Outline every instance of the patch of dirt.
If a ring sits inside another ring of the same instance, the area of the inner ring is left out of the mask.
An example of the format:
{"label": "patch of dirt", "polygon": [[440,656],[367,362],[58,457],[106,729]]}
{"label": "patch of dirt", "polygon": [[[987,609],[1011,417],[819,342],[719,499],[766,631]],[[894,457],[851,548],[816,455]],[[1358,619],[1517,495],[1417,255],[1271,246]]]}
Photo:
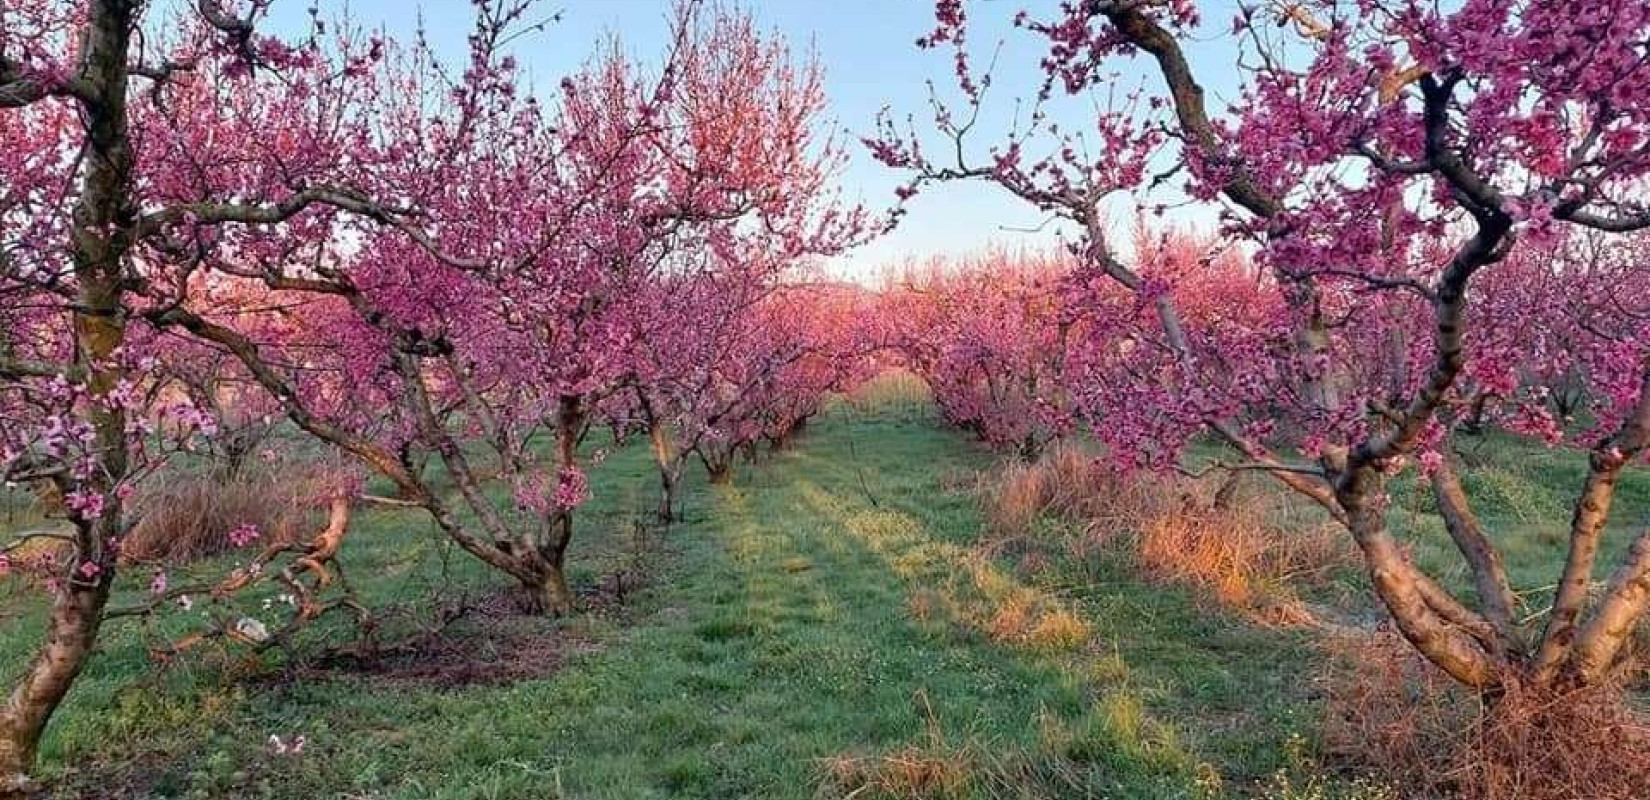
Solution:
{"label": "patch of dirt", "polygon": [[580,592],[581,614],[594,614],[626,620],[630,618],[632,610],[632,601],[651,584],[645,571],[637,569],[621,569],[608,574],[587,590]]}
{"label": "patch of dirt", "polygon": [[388,685],[440,690],[454,690],[478,686],[492,686],[546,677],[557,672],[570,656],[599,650],[598,645],[573,627],[548,618],[522,614],[515,596],[502,593],[482,598],[462,616],[442,628],[382,648],[372,653],[338,652],[311,661],[284,676],[287,681],[368,676],[375,687]]}
{"label": "patch of dirt", "polygon": [[[409,689],[441,692],[500,685],[552,676],[574,656],[599,651],[603,645],[581,620],[595,616],[628,621],[636,612],[632,602],[651,583],[642,569],[612,572],[579,593],[580,608],[570,620],[524,614],[518,592],[503,590],[457,599],[434,613],[446,623],[368,653],[335,651],[308,659],[288,669],[277,669],[243,682],[279,692],[282,687],[313,681],[369,681],[374,691]],[[41,789],[42,800],[111,800],[170,795],[171,791],[156,792],[176,780],[194,756],[163,747],[125,751],[107,759],[91,758]],[[287,781],[297,762],[259,749],[233,774],[222,778],[226,785],[209,789],[213,796],[237,796],[243,788]],[[381,623],[394,616],[397,610],[387,609]],[[8,593],[6,582],[0,582],[0,598]],[[661,611],[685,615],[685,608]]]}
{"label": "patch of dirt", "polygon": [[601,646],[584,631],[580,621],[594,616],[628,621],[635,596],[649,584],[637,570],[620,570],[607,575],[579,592],[579,607],[572,618],[562,621],[525,613],[518,592],[505,589],[461,600],[439,612],[445,624],[410,638],[382,645],[375,652],[337,651],[306,661],[303,665],[269,676],[273,684],[369,676],[375,686],[389,685],[439,690],[454,690],[478,686],[494,686],[547,677],[558,671],[569,657],[597,651]]}
{"label": "patch of dirt", "polygon": [[155,787],[163,782],[168,771],[176,761],[173,755],[151,750],[130,758],[95,761],[67,772],[48,785],[41,787],[37,796],[41,800],[125,800],[154,796]]}
{"label": "patch of dirt", "polygon": [[535,631],[500,625],[489,630],[463,635],[446,634],[425,636],[372,655],[339,654],[303,668],[307,674],[325,676],[371,676],[376,687],[388,684],[437,689],[454,689],[505,684],[553,675],[570,655],[595,649],[589,642],[578,640],[565,630]]}

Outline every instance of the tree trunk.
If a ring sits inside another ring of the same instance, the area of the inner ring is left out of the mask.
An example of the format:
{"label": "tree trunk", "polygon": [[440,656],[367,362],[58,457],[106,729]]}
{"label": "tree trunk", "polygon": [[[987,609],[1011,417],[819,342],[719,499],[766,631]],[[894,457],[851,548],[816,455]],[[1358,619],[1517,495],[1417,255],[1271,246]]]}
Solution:
{"label": "tree trunk", "polygon": [[[567,583],[564,568],[564,550],[541,553],[541,562],[536,566],[535,581],[525,582],[523,587],[526,594],[526,606],[529,613],[557,617],[570,616],[576,609],[577,599]],[[569,525],[571,515],[565,515]]]}
{"label": "tree trunk", "polygon": [[[538,581],[528,586],[530,610],[552,616],[568,616],[576,609],[576,599],[566,581],[564,565],[566,552],[573,535],[573,508],[558,508],[549,519],[545,537],[538,545],[532,572]],[[556,419],[558,466],[564,470],[576,467],[578,444],[584,429],[585,415],[581,395],[564,395],[560,398]]]}
{"label": "tree trunk", "polygon": [[1331,355],[1332,345],[1327,323],[1319,309],[1317,287],[1311,278],[1285,278],[1293,281],[1289,290],[1294,297],[1293,307],[1310,309],[1309,318],[1297,333],[1295,342],[1301,363],[1307,365],[1302,381],[1302,392],[1316,408],[1327,414],[1332,414],[1339,410],[1346,394],[1347,375]]}
{"label": "tree trunk", "polygon": [[1365,557],[1374,589],[1405,638],[1431,662],[1468,687],[1484,690],[1495,689],[1503,679],[1503,664],[1493,659],[1467,629],[1446,618],[1429,595],[1437,588],[1409,562],[1402,550],[1386,529],[1377,486],[1378,477],[1372,468],[1362,467],[1345,475],[1337,489],[1337,496],[1347,515],[1349,528]]}
{"label": "tree trunk", "polygon": [[1577,637],[1571,668],[1572,676],[1584,684],[1596,683],[1606,678],[1616,664],[1619,653],[1650,605],[1650,529],[1637,535],[1627,557],[1612,578],[1595,615]]}
{"label": "tree trunk", "polygon": [[1516,603],[1501,556],[1489,539],[1474,512],[1451,462],[1446,441],[1444,456],[1431,478],[1437,504],[1447,531],[1466,561],[1472,573],[1480,607],[1488,619],[1509,640],[1516,636],[1514,611]]}
{"label": "tree trunk", "polygon": [[[426,472],[430,459],[429,451],[420,448],[415,441],[410,440],[401,444],[397,453],[401,463],[409,475],[417,479],[422,479]],[[416,500],[419,493],[417,486],[409,485],[398,486],[395,498],[405,500]]]}
{"label": "tree trunk", "polygon": [[109,593],[109,580],[101,580],[91,586],[71,585],[54,598],[48,631],[49,639],[17,684],[0,712],[0,800],[25,797],[30,785],[28,775],[32,768],[39,741],[48,722],[85,664],[95,641]]}
{"label": "tree trunk", "polygon": [[1466,419],[1462,421],[1461,426],[1464,431],[1473,435],[1480,435],[1485,432],[1487,425],[1487,417],[1490,395],[1480,392],[1473,399]]}
{"label": "tree trunk", "polygon": [[1650,368],[1640,379],[1640,395],[1632,413],[1614,436],[1596,446],[1590,455],[1589,472],[1573,512],[1568,556],[1538,653],[1535,668],[1536,681],[1543,682],[1554,679],[1565,662],[1575,641],[1577,622],[1588,599],[1593,566],[1614,497],[1616,482],[1624,468],[1650,445]]}
{"label": "tree trunk", "polygon": [[660,475],[661,485],[661,497],[657,515],[660,522],[668,524],[675,521],[675,500],[680,474],[679,459],[669,433],[662,424],[655,420],[650,422],[649,433],[655,460]]}
{"label": "tree trunk", "polygon": [[707,448],[702,445],[694,450],[705,469],[710,483],[714,485],[726,485],[732,482],[732,466],[738,451],[733,449],[719,450],[714,447]]}
{"label": "tree trunk", "polygon": [[676,506],[676,499],[679,482],[678,477],[674,469],[667,467],[660,470],[661,484],[661,493],[657,516],[661,523],[669,524],[677,521]]}
{"label": "tree trunk", "polygon": [[113,544],[122,532],[122,504],[114,489],[128,476],[126,413],[119,403],[101,403],[125,378],[116,356],[124,342],[128,310],[123,304],[123,266],[128,246],[122,233],[132,216],[131,182],[132,156],[127,109],[129,48],[136,5],[128,0],[102,0],[88,4],[79,78],[87,88],[80,107],[87,150],[68,245],[79,290],[73,315],[76,367],[94,401],[84,413],[95,434],[95,467],[87,478],[73,481],[73,489],[103,496],[102,514],[94,519],[76,519],[76,554],[67,567],[71,571],[54,597],[46,641],[15,685],[0,714],[0,798],[22,796],[44,728],[84,665],[95,642],[116,565]]}

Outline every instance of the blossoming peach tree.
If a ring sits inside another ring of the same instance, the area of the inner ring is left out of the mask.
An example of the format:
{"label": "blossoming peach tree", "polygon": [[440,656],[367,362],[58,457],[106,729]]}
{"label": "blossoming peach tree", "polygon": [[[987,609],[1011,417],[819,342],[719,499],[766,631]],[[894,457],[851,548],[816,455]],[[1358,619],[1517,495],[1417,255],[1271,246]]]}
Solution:
{"label": "blossoming peach tree", "polygon": [[[737,13],[705,18],[697,2],[680,4],[669,51],[652,73],[614,51],[561,82],[552,103],[527,95],[508,45],[544,21],[526,0],[477,0],[468,61],[452,71],[420,40],[405,46],[316,21],[308,38],[289,42],[259,33],[270,0],[203,0],[175,8],[176,19],[129,0],[30,0],[0,8],[0,454],[0,473],[8,483],[47,482],[62,497],[69,528],[0,542],[0,570],[27,569],[47,590],[52,610],[40,649],[0,708],[0,787],[22,792],[41,732],[84,664],[104,619],[137,483],[218,426],[207,386],[223,380],[263,392],[238,404],[277,413],[395,487],[394,501],[423,509],[464,549],[521,583],[531,607],[562,614],[574,605],[562,571],[573,509],[589,495],[577,449],[593,407],[631,384],[633,343],[658,316],[659,284],[690,253],[821,253],[856,237],[861,215],[835,206],[827,185],[838,156],[814,138],[821,108],[819,75]],[[207,591],[227,595],[260,578],[298,581],[297,619],[343,604],[317,600],[363,483],[343,476],[324,499],[331,520],[310,543],[267,552]],[[157,577],[142,615],[188,590]],[[456,500],[424,476],[426,462],[439,459],[458,489]],[[548,464],[527,445],[544,428],[557,442]],[[728,280],[771,280],[772,273],[730,271]],[[488,444],[497,464],[478,465],[475,442]],[[52,539],[51,560],[38,556],[40,538]],[[246,638],[231,622],[212,633]]]}
{"label": "blossoming peach tree", "polygon": [[1074,421],[1062,371],[1068,362],[1067,344],[1077,336],[1063,297],[1071,264],[1063,254],[1022,254],[995,252],[959,263],[935,262],[905,268],[884,292],[885,316],[892,328],[890,345],[905,366],[926,381],[946,422],[976,434],[984,443],[1016,452],[1021,458],[1032,459],[1050,442],[1070,432]]}
{"label": "blossoming peach tree", "polygon": [[[1636,299],[1601,304],[1643,284],[1642,230],[1650,225],[1642,191],[1650,166],[1650,8],[1639,2],[1312,0],[1241,5],[1223,35],[1224,55],[1189,58],[1189,42],[1208,33],[1193,0],[1073,0],[1017,16],[1015,24],[1047,43],[1042,84],[1028,88],[1016,129],[1006,141],[982,147],[971,141],[994,84],[975,69],[965,0],[937,0],[937,28],[919,44],[953,51],[959,99],[940,105],[927,134],[886,121],[869,144],[878,159],[911,175],[905,195],[942,181],[986,180],[1071,225],[1084,303],[1115,323],[1094,325],[1067,377],[1073,397],[1114,457],[1139,467],[1172,467],[1191,436],[1211,435],[1236,453],[1224,466],[1266,474],[1318,504],[1348,529],[1363,553],[1375,592],[1413,647],[1460,683],[1493,693],[1515,685],[1544,689],[1605,681],[1650,600],[1650,532],[1640,533],[1602,587],[1593,577],[1617,479],[1641,462],[1650,439],[1650,364]],[[1488,421],[1585,446],[1589,463],[1568,524],[1568,551],[1547,611],[1525,615],[1503,567],[1494,532],[1478,518],[1451,462],[1451,432]],[[1104,215],[1113,196],[1133,196],[1143,208],[1188,202],[1215,209],[1227,239],[1250,243],[1258,268],[1254,294],[1239,303],[1145,253],[1115,247]],[[1459,597],[1412,561],[1386,522],[1387,482],[1412,464],[1428,480],[1470,575],[1474,598]],[[1210,109],[1202,81],[1221,58],[1241,84],[1229,110]],[[1087,125],[1063,130],[1047,111],[1066,94],[1099,95]],[[1565,427],[1553,412],[1553,388],[1580,385],[1570,396],[1587,398],[1589,423]],[[1113,74],[1124,63],[1144,65],[1149,76],[1141,89]]]}
{"label": "blossoming peach tree", "polygon": [[[399,206],[419,209],[418,226],[377,226],[348,252],[305,243],[303,258],[281,257],[233,274],[285,295],[320,299],[303,320],[304,336],[258,342],[241,330],[247,321],[174,308],[166,320],[237,353],[247,374],[280,400],[297,426],[357,457],[398,489],[395,501],[424,509],[462,548],[518,581],[532,610],[565,615],[576,603],[563,571],[575,510],[590,494],[579,447],[594,420],[644,380],[649,391],[662,377],[637,354],[694,321],[671,289],[704,270],[736,285],[735,297],[774,280],[773,271],[724,268],[738,252],[770,252],[776,265],[852,237],[860,215],[836,208],[827,183],[836,160],[830,148],[813,146],[821,103],[819,71],[796,68],[782,42],[768,40],[741,14],[701,17],[697,4],[683,4],[675,21],[671,48],[655,74],[613,51],[562,82],[553,109],[515,93],[515,66],[495,53],[520,14],[486,15],[452,119],[409,108],[395,121],[394,164],[380,180]],[[460,495],[456,505],[418,469],[428,458],[439,460]],[[529,444],[541,430],[556,442],[548,464]],[[315,354],[316,341],[343,343]],[[409,85],[401,96],[428,95]]]}
{"label": "blossoming peach tree", "polygon": [[[295,45],[256,33],[266,2],[224,4],[209,0],[177,9],[177,18],[162,21],[139,2],[31,0],[0,9],[0,295],[0,474],[8,483],[43,482],[61,499],[68,527],[0,542],[0,570],[28,571],[49,595],[50,611],[41,645],[0,706],[0,795],[21,792],[44,726],[85,663],[105,617],[121,539],[135,523],[127,507],[138,481],[164,464],[167,454],[214,430],[217,422],[175,385],[184,371],[170,367],[158,319],[200,287],[204,265],[258,226],[282,225],[305,214],[361,214],[381,223],[403,218],[402,211],[373,204],[358,187],[357,172],[380,154],[351,140],[356,128],[342,123],[381,55],[382,42],[362,37],[315,35]],[[305,551],[319,575],[331,553],[319,543]]]}

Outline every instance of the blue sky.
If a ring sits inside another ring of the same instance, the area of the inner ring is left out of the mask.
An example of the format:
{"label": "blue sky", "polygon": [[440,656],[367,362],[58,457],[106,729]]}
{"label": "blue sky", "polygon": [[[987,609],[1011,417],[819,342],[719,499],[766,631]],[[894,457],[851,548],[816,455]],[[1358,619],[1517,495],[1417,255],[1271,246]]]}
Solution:
{"label": "blue sky", "polygon": [[[913,41],[932,27],[932,0],[743,0],[765,26],[783,34],[798,51],[813,46],[826,69],[833,125],[852,142],[852,161],[842,178],[845,194],[875,208],[887,208],[901,177],[872,161],[856,141],[871,130],[879,110],[888,105],[900,115],[917,113],[919,126],[927,113],[928,81],[933,80],[943,91],[953,86],[949,51],[922,51]],[[953,185],[933,189],[915,199],[899,229],[839,260],[832,267],[845,274],[868,277],[906,257],[976,252],[996,242],[1014,247],[1054,241],[1054,228],[1032,233],[1045,219],[1024,205],[985,185]],[[543,11],[561,13],[561,22],[518,41],[512,48],[539,87],[549,87],[578,67],[608,35],[617,34],[628,51],[640,58],[656,59],[666,44],[672,0],[545,0]],[[1043,48],[1036,37],[1007,25],[1021,7],[1046,15],[1055,4],[1053,0],[973,0],[971,11],[977,27],[972,33],[978,57],[984,59],[997,42],[1003,42],[994,96],[983,119],[982,133],[1001,135],[1012,111],[1012,98],[1035,89]],[[420,14],[438,50],[452,62],[462,59],[472,16],[470,0],[318,0],[324,16],[331,17],[346,9],[357,25],[384,28],[397,39],[411,36]],[[1229,51],[1230,43],[1213,34],[1208,42],[1193,44],[1189,53],[1209,86],[1214,111],[1230,93],[1233,71],[1209,56]],[[276,3],[268,27],[276,34],[297,34],[306,29],[308,1],[286,0]],[[1080,127],[1088,102],[1078,98],[1056,107],[1054,116],[1068,127]],[[1231,15],[1230,0],[1204,4],[1210,30],[1218,34]],[[1152,80],[1143,63],[1124,66],[1119,81],[1130,86]],[[1208,212],[1192,212],[1188,220],[1207,223]],[[1120,205],[1117,216],[1126,218],[1129,206]],[[993,137],[980,136],[982,146]]]}

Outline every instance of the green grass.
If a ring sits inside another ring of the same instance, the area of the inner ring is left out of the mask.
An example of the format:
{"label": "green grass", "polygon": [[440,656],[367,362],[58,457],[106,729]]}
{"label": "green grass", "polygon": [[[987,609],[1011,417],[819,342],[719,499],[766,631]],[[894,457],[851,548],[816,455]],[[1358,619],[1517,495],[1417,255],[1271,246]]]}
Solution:
{"label": "green grass", "polygon": [[[1456,446],[1461,455],[1463,484],[1492,540],[1501,549],[1514,590],[1519,593],[1527,613],[1539,613],[1549,605],[1567,547],[1571,510],[1587,475],[1587,452],[1570,447],[1553,447],[1492,431],[1479,436],[1460,436]],[[1444,576],[1446,584],[1471,599],[1471,577],[1444,529],[1428,486],[1417,491],[1410,472],[1394,483],[1390,519],[1395,529],[1413,543],[1417,560],[1434,574]],[[1606,579],[1636,532],[1650,521],[1650,471],[1635,467],[1625,470],[1617,484],[1610,522],[1598,558],[1596,580]]]}
{"label": "green grass", "polygon": [[[581,510],[571,563],[574,586],[588,593],[617,569],[645,575],[645,588],[568,621],[466,618],[446,629],[432,670],[494,652],[528,677],[498,682],[420,681],[344,669],[287,671],[279,662],[250,677],[231,660],[202,651],[157,669],[147,651],[196,623],[187,613],[113,624],[44,742],[43,770],[67,796],[135,787],[154,797],[570,798],[1049,797],[1335,797],[1351,790],[1313,775],[1312,740],[1320,715],[1310,687],[1321,659],[1305,632],[1256,628],[1179,589],[1140,581],[1123,552],[1047,559],[1039,570],[1022,570],[1013,555],[981,557],[983,527],[970,486],[994,461],[962,436],[940,428],[925,405],[901,394],[866,410],[840,405],[789,450],[742,469],[731,487],[689,482],[685,520],[663,536],[643,525],[655,503],[656,479],[643,448],[618,450],[592,469],[595,499]],[[1585,454],[1493,435],[1465,442],[1464,479],[1529,605],[1540,606],[1562,552],[1568,505],[1584,474]],[[419,513],[376,510],[359,514],[342,558],[351,580],[394,638],[428,622],[437,603],[504,592],[506,582],[448,543]],[[1425,565],[1465,592],[1467,580],[1424,491],[1395,480],[1390,520]],[[0,679],[20,670],[41,632],[39,598],[0,581]],[[1650,478],[1632,469],[1622,480],[1604,558],[1616,554],[1650,509]],[[306,633],[300,655],[349,640],[349,626],[329,621]],[[1335,591],[1344,603],[1368,607],[1363,577],[1350,569]],[[274,756],[267,739],[302,734],[309,743],[301,757]],[[147,574],[127,574],[116,602],[142,597]],[[25,503],[3,509],[11,524],[35,523]],[[1045,519],[1048,549],[1072,535]],[[221,575],[228,558],[192,567],[200,575]],[[1278,775],[1293,775],[1293,791],[1275,789]]]}
{"label": "green grass", "polygon": [[[573,578],[586,589],[616,567],[645,563],[649,587],[623,607],[562,622],[512,622],[563,640],[561,663],[541,676],[503,684],[435,687],[338,672],[286,679],[235,680],[212,659],[186,658],[161,671],[146,660],[144,643],[180,629],[187,620],[112,627],[44,744],[45,771],[76,790],[137,775],[139,785],[159,797],[586,798],[801,798],[848,795],[895,755],[918,753],[949,763],[959,782],[931,796],[1176,798],[1248,794],[1279,770],[1296,768],[1317,714],[1305,690],[1313,655],[1301,634],[1257,629],[1201,607],[1189,594],[1137,581],[1120,558],[1065,564],[1023,578],[1008,564],[975,557],[982,521],[964,479],[990,458],[912,405],[863,414],[843,407],[813,427],[795,448],[744,470],[729,487],[689,484],[686,520],[648,550],[634,546],[635,520],[653,506],[655,478],[641,448],[616,452],[592,472],[597,498],[580,513]],[[346,546],[345,567],[371,605],[426,611],[436,593],[483,592],[502,585],[412,513],[363,513]],[[991,615],[1013,597],[1080,619],[1079,638],[995,636]],[[0,674],[19,668],[39,629],[38,608],[0,626]],[[304,734],[309,744],[300,757],[275,757],[266,744],[271,735]],[[445,635],[482,641],[483,624],[459,623]],[[308,642],[342,640],[343,628],[321,625]],[[121,592],[139,593],[145,576],[129,576]],[[917,614],[912,604],[930,595],[941,602]]]}
{"label": "green grass", "polygon": [[[1547,446],[1539,442],[1493,430],[1479,435],[1458,434],[1455,444],[1463,485],[1477,515],[1503,556],[1509,578],[1527,616],[1538,617],[1547,609],[1566,554],[1572,509],[1588,471],[1588,452],[1571,446]],[[1412,467],[1389,483],[1388,527],[1410,547],[1417,562],[1470,604],[1474,601],[1471,574],[1439,518],[1431,490]],[[1611,514],[1595,570],[1595,581],[1606,580],[1635,535],[1650,522],[1650,470],[1630,466],[1618,480]],[[1367,580],[1359,568],[1342,572],[1328,592],[1318,592],[1315,600],[1365,608],[1369,605]],[[1229,457],[1228,451],[1206,441],[1192,448],[1188,458],[1194,463]],[[1265,485],[1263,478],[1251,477],[1251,485]]]}

